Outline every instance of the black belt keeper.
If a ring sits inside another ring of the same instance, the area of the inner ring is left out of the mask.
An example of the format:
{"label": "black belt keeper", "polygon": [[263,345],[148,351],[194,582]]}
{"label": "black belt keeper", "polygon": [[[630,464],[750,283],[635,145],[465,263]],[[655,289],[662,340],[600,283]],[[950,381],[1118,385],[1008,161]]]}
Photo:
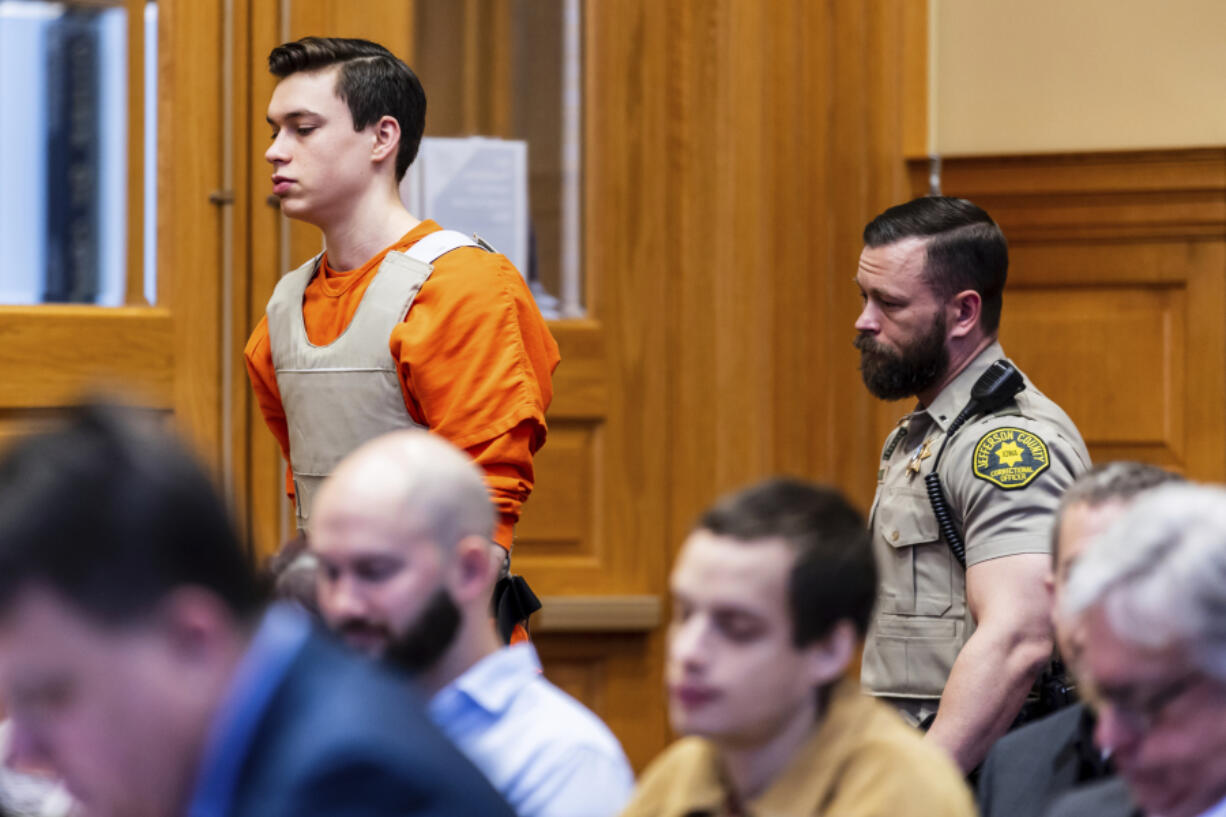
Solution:
{"label": "black belt keeper", "polygon": [[522,576],[509,575],[499,579],[495,585],[492,600],[492,611],[498,632],[504,643],[508,643],[516,625],[527,621],[530,615],[540,610],[543,605]]}

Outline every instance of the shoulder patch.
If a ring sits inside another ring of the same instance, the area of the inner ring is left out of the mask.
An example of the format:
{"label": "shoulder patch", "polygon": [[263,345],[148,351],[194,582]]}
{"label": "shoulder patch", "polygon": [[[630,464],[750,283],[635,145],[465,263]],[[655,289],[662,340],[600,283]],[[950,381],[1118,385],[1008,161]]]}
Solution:
{"label": "shoulder patch", "polygon": [[973,475],[1006,490],[1023,488],[1029,484],[1041,473],[1048,468],[1050,461],[1048,448],[1042,439],[1030,432],[1014,427],[1005,427],[992,430],[981,437],[975,447],[973,455]]}

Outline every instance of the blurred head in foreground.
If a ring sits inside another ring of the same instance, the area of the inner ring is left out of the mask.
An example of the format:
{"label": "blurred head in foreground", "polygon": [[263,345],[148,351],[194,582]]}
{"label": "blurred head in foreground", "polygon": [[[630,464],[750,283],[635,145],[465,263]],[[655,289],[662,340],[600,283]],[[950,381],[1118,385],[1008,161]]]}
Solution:
{"label": "blurred head in foreground", "polygon": [[426,690],[438,690],[500,645],[490,619],[489,598],[497,574],[490,556],[495,513],[480,472],[466,455],[427,431],[394,432],[371,441],[346,458],[320,490],[314,511],[310,547],[318,561],[317,600],[325,622],[355,648],[372,655],[381,655],[417,675]]}
{"label": "blurred head in foreground", "polygon": [[259,596],[243,550],[211,481],[177,443],[154,430],[152,419],[106,405],[75,408],[60,427],[20,440],[0,458],[0,692],[12,721],[12,750],[17,757],[55,769],[88,814],[138,816],[176,813],[187,805],[209,724],[243,652]]}
{"label": "blurred head in foreground", "polygon": [[728,496],[704,514],[685,542],[671,577],[673,615],[669,632],[667,679],[671,723],[678,734],[703,736],[717,745],[742,748],[768,744],[786,730],[808,731],[819,717],[820,692],[844,676],[867,626],[875,595],[876,571],[863,518],[835,491],[792,480],[771,480]]}
{"label": "blurred head in foreground", "polygon": [[1087,548],[1072,571],[1064,597],[1062,615],[1073,617],[1084,629],[1081,667],[1087,700],[1097,711],[1096,743],[1110,754],[1135,799],[1146,813],[1188,817],[1207,812],[1226,798],[1226,489],[1180,484],[1158,487],[1138,497],[1118,519]]}

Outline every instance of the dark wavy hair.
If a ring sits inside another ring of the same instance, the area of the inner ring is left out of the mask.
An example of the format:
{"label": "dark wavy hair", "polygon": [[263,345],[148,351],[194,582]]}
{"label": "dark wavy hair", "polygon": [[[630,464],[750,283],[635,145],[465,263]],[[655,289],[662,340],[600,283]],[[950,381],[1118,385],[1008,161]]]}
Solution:
{"label": "dark wavy hair", "polygon": [[0,610],[10,609],[22,591],[33,586],[51,591],[98,623],[114,626],[138,623],[175,589],[191,585],[213,593],[238,619],[248,619],[261,608],[262,598],[251,564],[223,501],[209,476],[177,441],[160,430],[149,414],[105,404],[86,404],[70,410],[62,425],[18,441],[0,457]]}
{"label": "dark wavy hair", "polygon": [[268,58],[270,72],[281,79],[295,73],[316,71],[339,65],[335,94],[349,106],[355,130],[361,131],[385,116],[392,116],[400,124],[401,136],[395,164],[396,180],[401,180],[417,154],[424,129],[426,102],[424,90],[417,76],[406,64],[381,45],[363,39],[306,37],[299,40],[282,44],[273,49]]}
{"label": "dark wavy hair", "polygon": [[1008,267],[1008,247],[1003,232],[983,209],[965,199],[934,196],[926,196],[889,208],[872,220],[863,231],[863,243],[869,247],[882,247],[910,237],[927,238],[925,278],[935,295],[943,301],[964,290],[974,290],[980,294],[982,302],[980,324],[987,334],[995,334],[999,327]]}
{"label": "dark wavy hair", "polygon": [[836,490],[793,479],[775,478],[726,496],[700,517],[696,528],[749,544],[763,540],[783,540],[797,553],[789,576],[788,601],[793,627],[793,644],[799,648],[825,638],[839,621],[851,621],[861,637],[866,633],[875,599],[877,574],[868,531],[863,518]]}

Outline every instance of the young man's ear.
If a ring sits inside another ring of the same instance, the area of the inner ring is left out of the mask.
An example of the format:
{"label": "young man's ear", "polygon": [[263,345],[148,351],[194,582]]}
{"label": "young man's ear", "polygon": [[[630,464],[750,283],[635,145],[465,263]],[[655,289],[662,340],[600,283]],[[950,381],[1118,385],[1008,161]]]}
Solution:
{"label": "young man's ear", "polygon": [[399,147],[401,131],[398,120],[394,117],[385,115],[377,122],[371,126],[374,139],[371,155],[373,162],[381,162],[389,160],[394,163]]}
{"label": "young man's ear", "polygon": [[972,333],[979,324],[982,308],[982,296],[974,290],[964,290],[953,296],[948,305],[948,317],[947,321],[951,337],[964,337]]}
{"label": "young man's ear", "polygon": [[846,619],[837,622],[827,636],[807,647],[808,657],[807,666],[810,685],[816,687],[829,684],[842,677],[853,659],[860,640],[853,624]]}

